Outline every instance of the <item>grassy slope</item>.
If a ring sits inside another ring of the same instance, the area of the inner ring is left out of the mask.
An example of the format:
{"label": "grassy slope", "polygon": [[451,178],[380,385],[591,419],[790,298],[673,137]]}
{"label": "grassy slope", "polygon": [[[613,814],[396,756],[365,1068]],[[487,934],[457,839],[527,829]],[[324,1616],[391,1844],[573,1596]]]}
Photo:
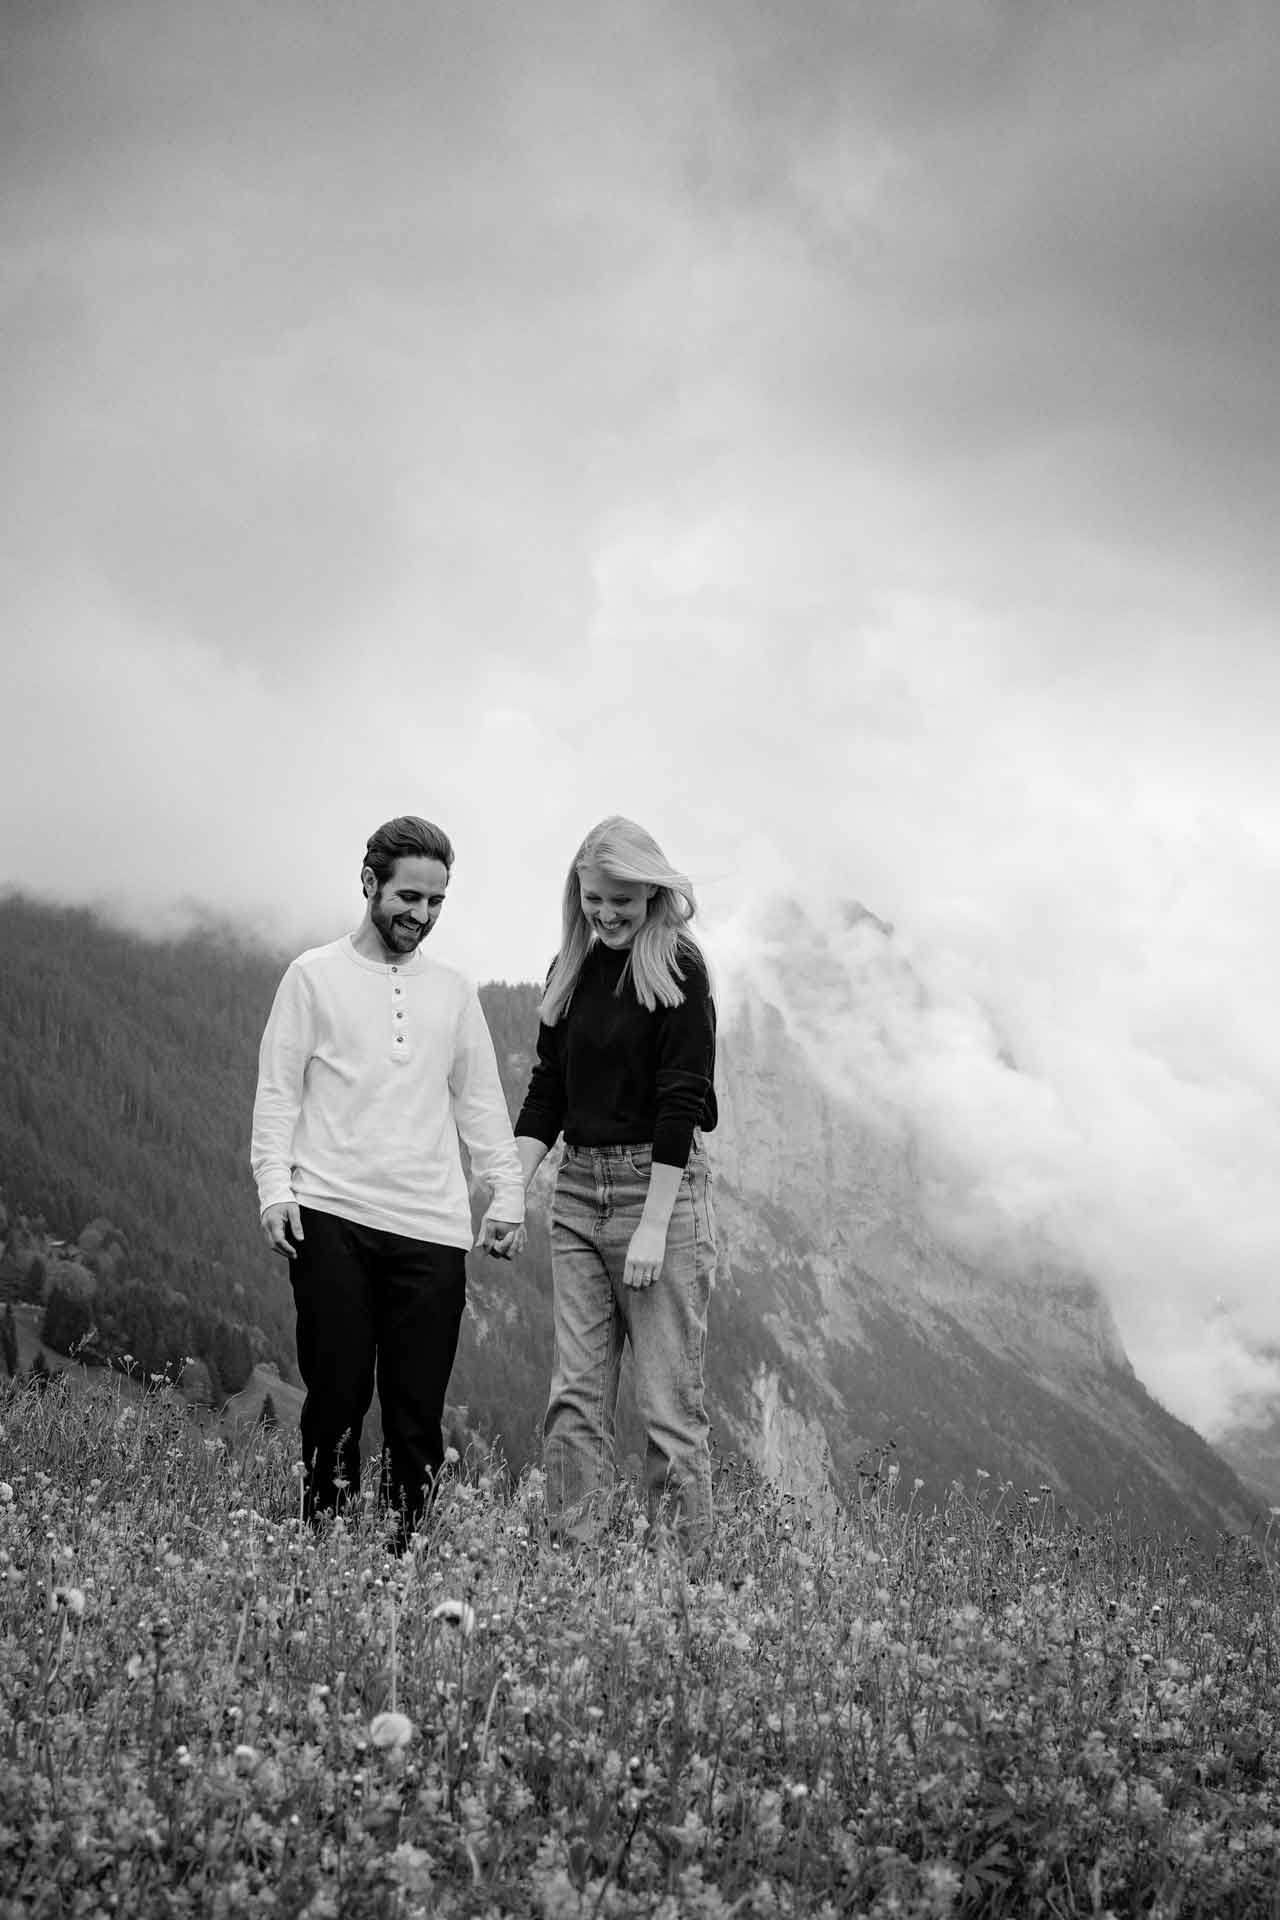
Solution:
{"label": "grassy slope", "polygon": [[1280,1655],[1275,1568],[1264,1543],[1240,1542],[1220,1554],[1144,1554],[1109,1529],[1061,1529],[1049,1503],[1001,1504],[974,1487],[926,1516],[877,1481],[855,1511],[823,1529],[741,1475],[720,1481],[720,1528],[706,1582],[692,1589],[664,1543],[647,1553],[634,1511],[584,1560],[548,1549],[537,1475],[506,1498],[484,1473],[451,1483],[414,1561],[388,1561],[374,1516],[322,1540],[298,1536],[289,1448],[280,1435],[227,1443],[197,1431],[170,1394],[134,1403],[101,1378],[90,1393],[0,1391],[0,1920],[80,1913],[288,1920],[526,1920],[529,1915],[761,1920],[781,1914],[911,1920],[954,1913],[1034,1920],[1149,1913],[1189,1920],[1257,1920],[1280,1911],[1273,1861],[1280,1810]]}

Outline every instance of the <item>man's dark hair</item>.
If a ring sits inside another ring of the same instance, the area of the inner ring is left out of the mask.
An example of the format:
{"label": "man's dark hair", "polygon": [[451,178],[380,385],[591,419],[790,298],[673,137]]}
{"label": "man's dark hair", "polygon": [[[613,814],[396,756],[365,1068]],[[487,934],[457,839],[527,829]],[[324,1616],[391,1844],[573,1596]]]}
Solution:
{"label": "man's dark hair", "polygon": [[397,817],[381,825],[368,840],[362,866],[372,871],[380,890],[390,877],[398,860],[404,857],[422,857],[439,861],[451,873],[455,853],[448,836],[437,826],[418,816],[406,815]]}

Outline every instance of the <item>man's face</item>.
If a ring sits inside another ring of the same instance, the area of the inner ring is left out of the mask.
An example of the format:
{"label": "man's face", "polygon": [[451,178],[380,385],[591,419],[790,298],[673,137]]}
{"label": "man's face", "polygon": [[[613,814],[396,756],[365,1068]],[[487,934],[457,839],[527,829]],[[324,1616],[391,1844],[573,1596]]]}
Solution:
{"label": "man's face", "polygon": [[419,856],[402,856],[396,863],[389,878],[378,888],[371,870],[365,868],[364,880],[371,919],[389,959],[404,958],[414,953],[435,924],[444,902],[450,874],[441,861]]}

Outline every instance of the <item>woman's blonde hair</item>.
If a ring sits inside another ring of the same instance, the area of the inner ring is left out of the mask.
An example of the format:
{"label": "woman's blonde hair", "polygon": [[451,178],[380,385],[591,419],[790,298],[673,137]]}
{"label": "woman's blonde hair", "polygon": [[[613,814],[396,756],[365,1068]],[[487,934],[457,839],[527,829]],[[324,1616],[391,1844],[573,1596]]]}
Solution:
{"label": "woman's blonde hair", "polygon": [[593,937],[581,907],[581,870],[593,866],[619,882],[654,887],[644,923],[633,938],[617,991],[621,991],[628,974],[640,1004],[650,1011],[659,1003],[669,1007],[683,1004],[681,950],[701,954],[687,927],[697,908],[691,880],[671,867],[652,835],[623,816],[610,816],[596,825],[585,837],[569,868],[563,898],[561,947],[550,973],[539,1010],[540,1019],[550,1027],[557,1023],[572,996]]}

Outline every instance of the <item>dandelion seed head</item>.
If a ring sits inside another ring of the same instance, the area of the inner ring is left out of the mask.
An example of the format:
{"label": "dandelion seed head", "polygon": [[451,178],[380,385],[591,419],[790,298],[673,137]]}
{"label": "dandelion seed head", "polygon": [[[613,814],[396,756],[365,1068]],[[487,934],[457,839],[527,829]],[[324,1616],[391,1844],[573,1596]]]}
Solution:
{"label": "dandelion seed head", "polygon": [[455,1599],[448,1599],[438,1603],[433,1610],[430,1617],[432,1621],[441,1621],[456,1626],[463,1637],[469,1637],[474,1630],[476,1622],[474,1611],[467,1601]]}
{"label": "dandelion seed head", "polygon": [[373,1745],[381,1750],[396,1753],[402,1751],[413,1737],[414,1730],[412,1722],[405,1715],[398,1712],[384,1712],[375,1716],[370,1723],[369,1734]]}
{"label": "dandelion seed head", "polygon": [[69,1614],[79,1618],[83,1616],[85,1609],[85,1596],[82,1590],[73,1586],[60,1586],[54,1590],[53,1598],[55,1605],[65,1607]]}

